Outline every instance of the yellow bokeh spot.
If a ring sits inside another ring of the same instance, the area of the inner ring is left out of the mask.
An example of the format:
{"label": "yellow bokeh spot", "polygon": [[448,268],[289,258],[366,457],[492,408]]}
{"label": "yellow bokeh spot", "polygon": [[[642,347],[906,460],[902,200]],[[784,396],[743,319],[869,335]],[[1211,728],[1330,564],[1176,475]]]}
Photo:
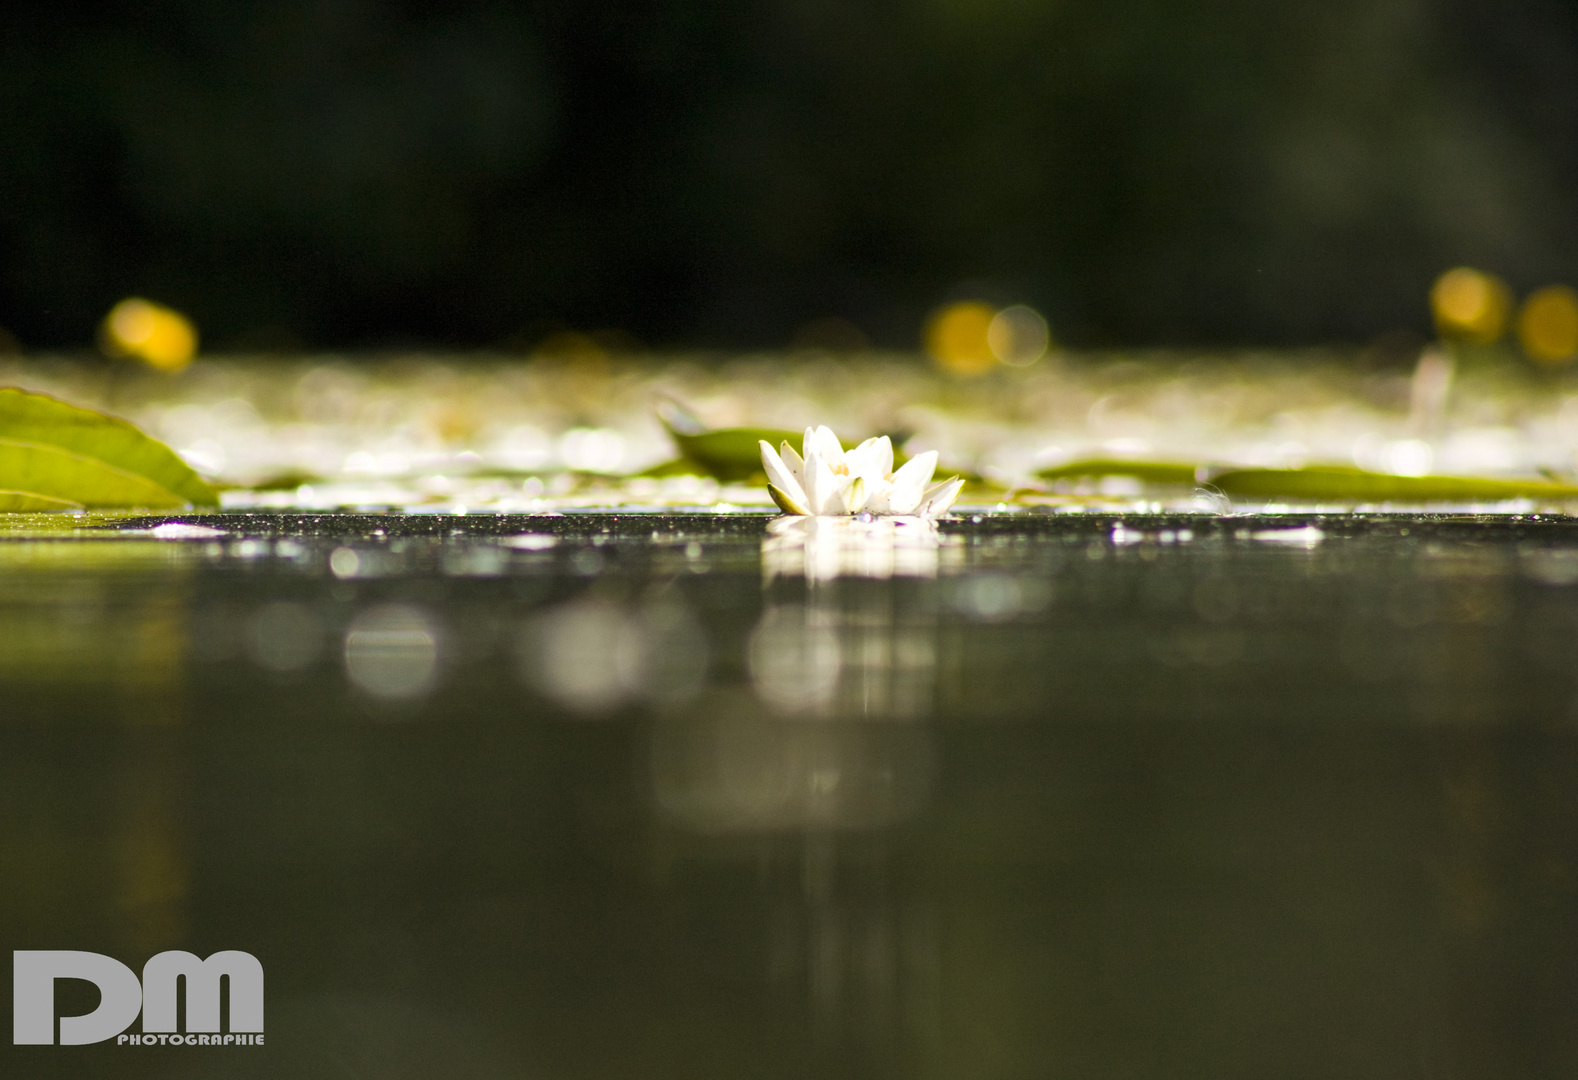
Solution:
{"label": "yellow bokeh spot", "polygon": [[198,344],[197,332],[191,321],[178,312],[148,300],[134,297],[123,300],[114,306],[104,320],[101,337],[105,350],[115,356],[139,359],[160,370],[177,371],[187,366],[196,355]]}
{"label": "yellow bokeh spot", "polygon": [[1444,273],[1435,283],[1430,292],[1431,304],[1437,327],[1444,336],[1465,339],[1472,342],[1487,343],[1497,340],[1505,330],[1512,303],[1511,291],[1500,279],[1469,267],[1460,267]]}
{"label": "yellow bokeh spot", "polygon": [[1554,285],[1540,289],[1526,299],[1519,314],[1516,329],[1523,348],[1529,357],[1540,363],[1555,364],[1570,362],[1578,355],[1578,293],[1566,286]]}
{"label": "yellow bokeh spot", "polygon": [[970,376],[982,374],[992,369],[998,362],[991,346],[991,326],[998,312],[991,306],[975,300],[951,304],[937,312],[928,323],[925,336],[926,350],[939,365],[956,374]]}

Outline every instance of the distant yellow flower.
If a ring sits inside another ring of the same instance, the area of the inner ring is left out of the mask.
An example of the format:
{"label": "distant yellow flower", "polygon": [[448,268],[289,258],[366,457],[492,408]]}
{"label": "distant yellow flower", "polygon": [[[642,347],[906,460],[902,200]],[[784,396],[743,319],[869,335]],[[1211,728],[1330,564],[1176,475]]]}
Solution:
{"label": "distant yellow flower", "polygon": [[968,376],[982,375],[996,366],[999,361],[991,346],[990,331],[997,312],[990,305],[977,301],[968,301],[951,305],[937,312],[929,322],[926,331],[926,348],[937,363],[954,374]]}
{"label": "distant yellow flower", "polygon": [[856,514],[901,515],[935,518],[947,512],[957,498],[964,483],[957,477],[928,487],[939,457],[934,450],[919,455],[894,472],[894,452],[888,436],[871,438],[846,453],[832,431],[825,426],[805,429],[802,453],[796,453],[786,440],[778,451],[762,440],[759,445],[773,500],[785,513],[809,516],[844,516]]}
{"label": "distant yellow flower", "polygon": [[1520,341],[1525,351],[1532,359],[1545,364],[1560,364],[1570,362],[1578,352],[1578,293],[1566,286],[1554,285],[1537,290],[1525,302],[1518,316],[1517,328]]}
{"label": "distant yellow flower", "polygon": [[198,341],[197,332],[191,321],[177,311],[145,299],[133,297],[117,303],[105,318],[101,332],[101,340],[106,351],[115,356],[139,359],[160,370],[179,371],[189,364],[197,353]]}
{"label": "distant yellow flower", "polygon": [[1459,267],[1442,274],[1433,285],[1430,295],[1432,309],[1438,328],[1444,336],[1480,343],[1495,342],[1504,332],[1512,305],[1512,294],[1504,282],[1494,276],[1469,267]]}

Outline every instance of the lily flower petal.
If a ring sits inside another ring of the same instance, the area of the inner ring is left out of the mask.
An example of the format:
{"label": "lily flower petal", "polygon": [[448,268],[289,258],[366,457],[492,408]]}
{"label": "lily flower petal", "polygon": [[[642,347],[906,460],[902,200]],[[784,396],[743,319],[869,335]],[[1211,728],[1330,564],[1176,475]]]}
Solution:
{"label": "lily flower petal", "polygon": [[963,478],[956,477],[950,480],[937,485],[928,491],[917,511],[920,516],[927,518],[936,518],[947,512],[958,498],[964,484]]}
{"label": "lily flower petal", "polygon": [[804,470],[804,461],[800,454],[786,440],[781,443],[780,450],[780,457],[786,467],[798,480],[803,482]]}
{"label": "lily flower petal", "polygon": [[789,495],[769,481],[768,488],[769,494],[773,501],[784,513],[799,516],[812,516],[812,512],[801,503],[797,502]]}
{"label": "lily flower petal", "polygon": [[805,479],[804,490],[808,500],[806,504],[815,515],[840,514],[844,512],[838,479],[820,453],[818,445],[812,444],[805,460]]}
{"label": "lily flower petal", "polygon": [[912,514],[920,504],[927,485],[935,470],[938,458],[937,451],[928,451],[910,460],[892,476],[892,491],[889,497],[889,512],[899,514]]}
{"label": "lily flower petal", "polygon": [[890,510],[890,499],[893,488],[890,480],[883,477],[870,486],[864,507],[866,511],[875,514],[887,514]]}
{"label": "lily flower petal", "polygon": [[856,476],[842,494],[846,513],[853,514],[859,513],[866,505],[869,492],[864,477]]}
{"label": "lily flower petal", "polygon": [[808,430],[808,442],[813,441],[821,457],[833,471],[837,472],[840,466],[846,465],[844,451],[838,439],[831,429],[824,425]]}
{"label": "lily flower petal", "polygon": [[813,515],[820,514],[823,495],[818,486],[821,474],[822,462],[816,448],[814,438],[811,433],[811,429],[807,429],[807,438],[804,449],[805,453],[801,475],[802,489],[807,497],[806,505]]}
{"label": "lily flower petal", "polygon": [[806,488],[806,476],[804,459],[786,440],[781,443],[780,456],[786,468],[794,477],[801,488],[802,493]]}
{"label": "lily flower petal", "polygon": [[874,454],[876,449],[877,439],[873,437],[867,439],[851,450],[846,451],[846,463],[849,467],[852,474],[863,471],[867,467],[869,457],[874,465]]}
{"label": "lily flower petal", "polygon": [[777,452],[765,441],[759,441],[763,466],[771,487],[775,487],[793,502],[801,506],[807,505],[808,500],[799,479],[787,468]]}
{"label": "lily flower petal", "polygon": [[864,477],[869,491],[878,481],[886,479],[892,471],[892,449],[890,440],[885,436],[867,439],[854,449],[846,453],[845,460],[850,475]]}
{"label": "lily flower petal", "polygon": [[885,435],[876,440],[874,471],[879,477],[886,478],[894,471],[894,453],[892,443],[889,437]]}

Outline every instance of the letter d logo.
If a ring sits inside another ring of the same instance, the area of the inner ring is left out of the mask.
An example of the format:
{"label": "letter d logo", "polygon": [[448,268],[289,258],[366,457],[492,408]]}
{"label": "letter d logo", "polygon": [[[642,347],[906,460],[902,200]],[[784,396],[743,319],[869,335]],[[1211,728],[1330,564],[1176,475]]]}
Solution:
{"label": "letter d logo", "polygon": [[102,994],[98,1008],[86,1015],[60,1018],[60,1044],[65,1045],[89,1044],[111,1038],[125,1030],[136,1018],[142,1007],[141,981],[133,971],[112,958],[89,951],[13,951],[14,1022],[13,1045],[54,1044],[54,979],[77,978],[93,982]]}

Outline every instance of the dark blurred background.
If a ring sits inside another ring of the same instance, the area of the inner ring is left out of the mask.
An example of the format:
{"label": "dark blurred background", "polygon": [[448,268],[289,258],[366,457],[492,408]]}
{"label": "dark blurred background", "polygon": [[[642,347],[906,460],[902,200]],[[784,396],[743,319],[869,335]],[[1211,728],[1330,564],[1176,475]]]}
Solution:
{"label": "dark blurred background", "polygon": [[1518,290],[1578,276],[1578,5],[1569,0],[1123,0],[662,0],[596,3],[356,0],[6,0],[0,14],[0,322],[29,348],[87,345],[104,310],[125,294],[143,294],[190,312],[212,348],[525,345],[557,328],[617,328],[652,346],[782,347],[809,333],[909,348],[934,305],[963,295],[1036,304],[1071,345],[1365,342],[1397,327],[1428,328],[1427,288],[1442,268],[1467,262],[1504,275]]}

